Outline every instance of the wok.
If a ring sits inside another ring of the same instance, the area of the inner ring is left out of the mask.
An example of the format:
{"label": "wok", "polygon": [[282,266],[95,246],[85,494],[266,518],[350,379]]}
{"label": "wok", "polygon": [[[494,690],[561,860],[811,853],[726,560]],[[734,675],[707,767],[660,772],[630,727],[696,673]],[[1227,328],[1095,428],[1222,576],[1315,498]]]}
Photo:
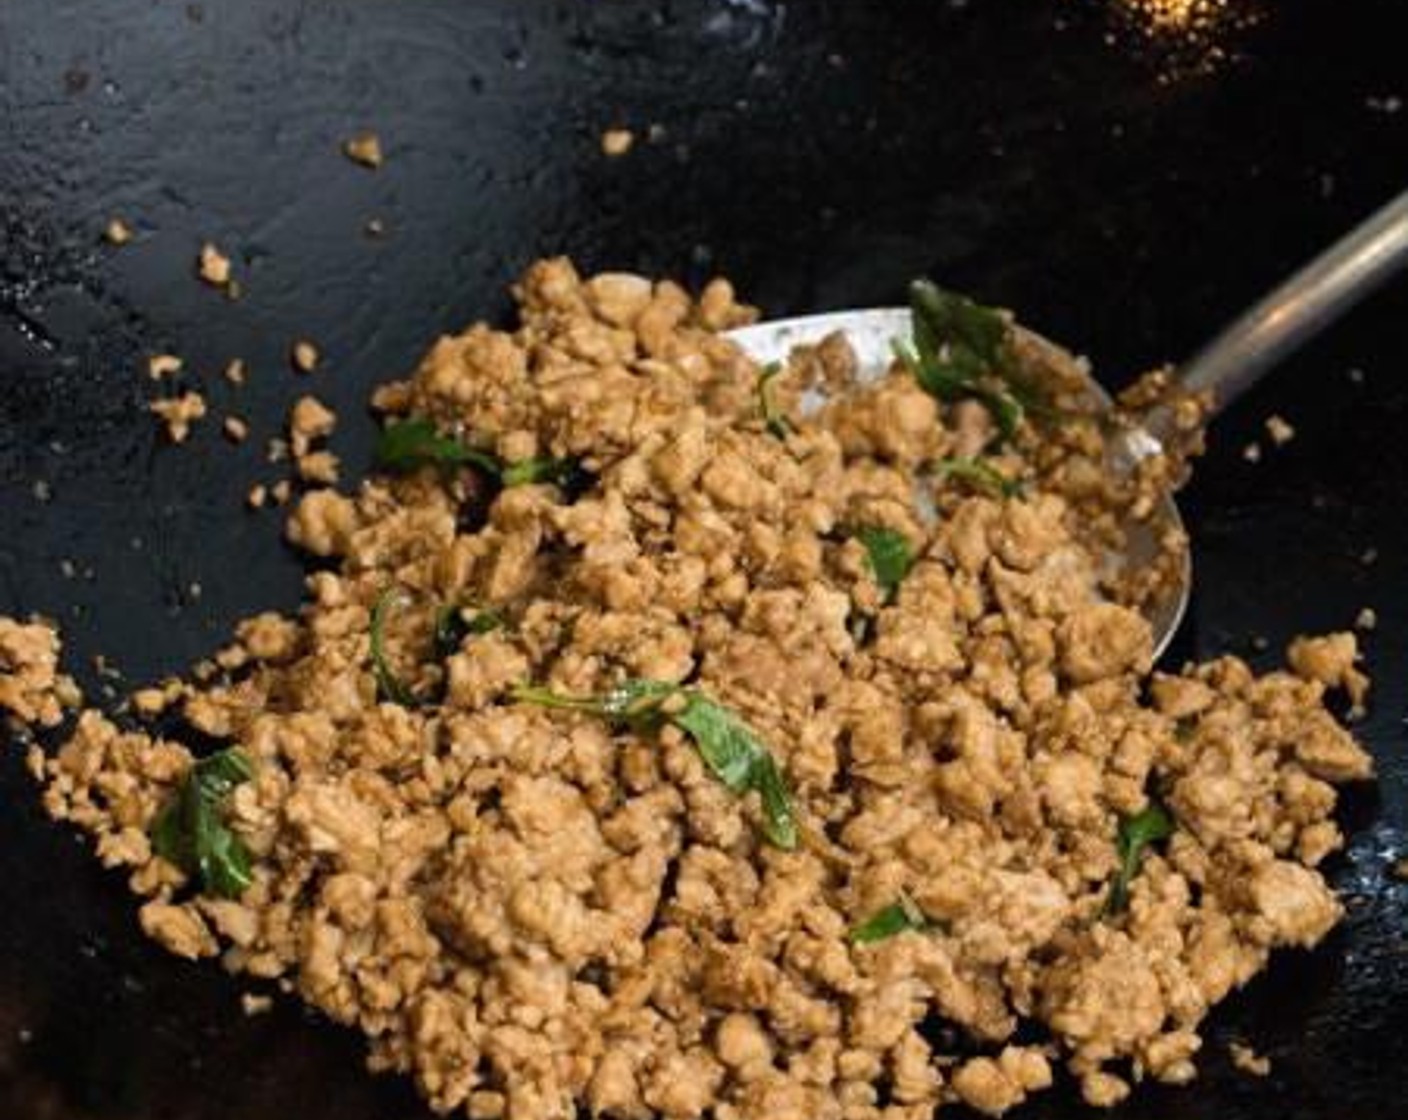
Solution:
{"label": "wok", "polygon": [[[280,516],[242,511],[247,487],[278,476],[262,455],[296,395],[312,390],[341,411],[336,446],[354,475],[369,459],[368,388],[407,370],[434,335],[505,310],[504,285],[534,256],[567,251],[583,264],[700,279],[724,271],[771,316],[892,303],[918,273],[1009,307],[1092,360],[1110,388],[1143,366],[1188,352],[1206,330],[1408,182],[1408,116],[1393,6],[1306,0],[1196,4],[1204,32],[1164,28],[1137,0],[907,3],[902,0],[611,0],[245,0],[235,5],[138,0],[4,0],[0,31],[0,610],[55,617],[88,693],[177,671],[216,647],[238,616],[298,603],[302,568],[280,541]],[[1267,667],[1293,633],[1343,627],[1372,605],[1379,627],[1365,638],[1377,693],[1359,732],[1379,759],[1380,783],[1348,796],[1341,814],[1350,842],[1329,869],[1349,908],[1344,926],[1314,953],[1290,953],[1212,1016],[1195,1086],[1137,1091],[1119,1117],[1272,1120],[1401,1115],[1408,1038],[1408,888],[1390,870],[1408,850],[1408,765],[1402,720],[1408,695],[1408,438],[1408,291],[1383,292],[1262,386],[1223,425],[1186,498],[1199,585],[1170,660],[1235,652]],[[236,982],[213,966],[181,963],[141,937],[124,885],[41,811],[17,749],[0,756],[0,1117],[63,1120],[217,1120],[263,1116],[365,1120],[426,1115],[406,1081],[362,1073],[360,1039],[279,998],[269,1015],[243,1016]],[[213,410],[188,446],[166,447],[147,412],[146,354],[180,352]],[[195,281],[194,256],[207,238],[232,254],[246,294],[234,303]],[[374,173],[340,157],[339,142],[362,127],[381,135],[387,163]],[[1265,1080],[1234,1072],[1225,1054],[1230,1039],[1245,1039],[1274,1060]],[[287,347],[302,336],[318,342],[325,363],[303,381],[288,370]],[[1081,1108],[1066,1086],[1018,1115],[1070,1116]],[[1272,412],[1292,420],[1299,437],[1274,450],[1258,426]],[[246,416],[256,437],[236,448],[217,434],[223,414]],[[598,138],[613,125],[635,131],[632,151],[608,160]],[[99,236],[114,214],[135,226],[134,243],[114,251]],[[236,355],[252,372],[238,392],[217,374]],[[1243,446],[1260,439],[1262,462],[1244,461]]]}

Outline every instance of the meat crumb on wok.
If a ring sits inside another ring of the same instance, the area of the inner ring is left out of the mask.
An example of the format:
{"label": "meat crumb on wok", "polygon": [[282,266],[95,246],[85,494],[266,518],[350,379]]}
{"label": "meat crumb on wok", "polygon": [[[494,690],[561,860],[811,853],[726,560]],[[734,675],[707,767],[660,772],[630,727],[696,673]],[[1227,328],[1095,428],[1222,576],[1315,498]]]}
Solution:
{"label": "meat crumb on wok", "polygon": [[221,288],[227,288],[232,283],[232,263],[229,257],[212,243],[207,242],[201,246],[197,262],[197,270],[199,278],[210,286]]}
{"label": "meat crumb on wok", "polygon": [[104,238],[111,246],[120,247],[132,242],[134,234],[130,226],[121,218],[113,217],[107,223],[104,230]]}
{"label": "meat crumb on wok", "polygon": [[319,364],[321,355],[317,347],[311,342],[307,340],[298,340],[293,345],[290,352],[290,360],[294,368],[298,372],[307,374],[315,371]]}
{"label": "meat crumb on wok", "polygon": [[353,162],[373,170],[379,169],[384,159],[382,146],[379,136],[372,132],[361,132],[346,140],[343,145],[344,155]]}
{"label": "meat crumb on wok", "polygon": [[1228,1049],[1232,1064],[1241,1071],[1256,1077],[1267,1077],[1273,1068],[1270,1058],[1260,1054],[1252,1047],[1244,1043],[1234,1041],[1229,1044]]}
{"label": "meat crumb on wok", "polygon": [[177,355],[163,353],[150,356],[147,361],[148,375],[152,380],[158,380],[179,373],[182,369],[184,364],[182,359]]}
{"label": "meat crumb on wok", "polygon": [[183,443],[188,438],[193,424],[205,417],[207,410],[205,399],[199,392],[188,390],[175,397],[150,401],[147,408],[162,421],[167,438],[174,444]]}
{"label": "meat crumb on wok", "polygon": [[[679,285],[616,272],[584,279],[562,259],[536,263],[515,288],[521,320],[511,332],[480,324],[436,342],[410,378],[377,389],[383,468],[348,493],[320,487],[301,495],[288,520],[288,540],[318,559],[299,612],[248,617],[200,674],[171,686],[183,722],[222,746],[198,757],[173,734],[87,709],[40,769],[48,813],[83,829],[142,899],[141,926],[172,952],[295,989],[313,1008],[367,1034],[370,1068],[407,1073],[434,1109],[489,1120],[570,1120],[581,1109],[622,1120],[923,1120],[953,1101],[996,1116],[1046,1088],[1064,1068],[1093,1105],[1115,1105],[1140,1078],[1180,1085],[1195,1076],[1204,1015],[1261,971],[1277,947],[1316,945],[1344,914],[1318,867],[1344,840],[1333,818],[1339,784],[1371,778],[1372,760],[1324,706],[1328,691],[1364,692],[1352,633],[1296,641],[1286,669],[1258,675],[1236,656],[1155,673],[1140,583],[1104,578],[1101,542],[1168,477],[1104,478],[1101,419],[1074,400],[1061,370],[986,314],[962,304],[880,381],[860,385],[849,346],[839,337],[766,371],[720,334],[755,317],[721,281],[695,300]],[[45,723],[56,638],[0,628],[0,703]],[[829,403],[808,412],[802,394],[824,385]]]}
{"label": "meat crumb on wok", "polygon": [[1283,446],[1291,441],[1295,437],[1296,429],[1281,416],[1273,414],[1265,420],[1264,425],[1266,432],[1276,446]]}
{"label": "meat crumb on wok", "polygon": [[613,128],[602,132],[600,139],[600,146],[604,155],[611,158],[624,156],[633,148],[635,141],[634,133],[630,130],[625,128]]}

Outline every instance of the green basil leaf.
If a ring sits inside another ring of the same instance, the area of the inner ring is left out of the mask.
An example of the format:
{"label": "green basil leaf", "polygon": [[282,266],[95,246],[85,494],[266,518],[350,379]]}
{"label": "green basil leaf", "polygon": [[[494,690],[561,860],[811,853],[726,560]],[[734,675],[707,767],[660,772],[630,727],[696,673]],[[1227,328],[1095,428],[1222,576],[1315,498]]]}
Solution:
{"label": "green basil leaf", "polygon": [[[912,350],[901,343],[893,343],[896,355],[926,391],[940,400],[951,402],[969,397],[979,400],[992,414],[1002,440],[1011,440],[1019,429],[1028,411],[1023,402],[1027,397],[1037,404],[1036,388],[1020,378],[1011,341],[1012,326],[999,311],[981,305],[964,296],[942,289],[922,278],[910,285],[911,320],[914,345]],[[983,378],[997,379],[1003,387],[985,384]]]}
{"label": "green basil leaf", "polygon": [[730,711],[698,693],[691,693],[681,711],[673,715],[673,722],[692,737],[708,769],[733,792],[745,792],[754,786],[758,757],[767,753],[749,728]]}
{"label": "green basil leaf", "polygon": [[759,792],[764,821],[764,834],[773,845],[784,850],[793,850],[798,846],[799,834],[789,788],[773,756],[758,744],[759,754],[755,757],[751,784]]}
{"label": "green basil leaf", "polygon": [[153,850],[161,857],[189,874],[195,870],[196,864],[192,831],[187,822],[187,800],[183,785],[173,797],[160,811],[155,818],[149,832]]}
{"label": "green basil leaf", "polygon": [[1130,886],[1142,863],[1144,852],[1149,845],[1167,839],[1175,831],[1176,824],[1170,813],[1159,803],[1151,801],[1147,808],[1134,816],[1122,818],[1117,831],[1116,845],[1121,863],[1106,899],[1104,913],[1111,914],[1123,912],[1128,906]]}
{"label": "green basil leaf", "polygon": [[250,855],[241,840],[227,828],[208,817],[201,831],[202,838],[198,846],[198,862],[200,874],[206,889],[220,896],[236,898],[253,883]]}
{"label": "green basil leaf", "polygon": [[387,589],[380,594],[373,607],[370,619],[370,650],[378,692],[382,700],[398,704],[404,707],[415,707],[417,700],[410,687],[398,678],[390,666],[384,647],[384,630],[387,616],[393,604],[400,601],[401,591],[395,587]]}
{"label": "green basil leaf", "polygon": [[199,876],[203,891],[225,897],[238,897],[252,882],[251,858],[242,840],[225,825],[223,817],[226,800],[235,787],[254,776],[251,762],[239,748],[229,748],[194,763],[169,802],[155,818],[149,831],[154,852],[190,876]]}
{"label": "green basil leaf", "polygon": [[456,439],[439,434],[432,421],[425,418],[413,418],[402,421],[392,421],[385,426],[377,442],[375,453],[379,465],[391,470],[408,471],[429,464],[446,466],[471,465],[497,476],[502,468],[498,460],[489,453],[469,446]]}
{"label": "green basil leaf", "polygon": [[865,549],[873,577],[886,601],[893,598],[900,584],[908,573],[914,562],[913,552],[907,538],[897,530],[881,527],[861,527],[855,535]]}
{"label": "green basil leaf", "polygon": [[779,362],[773,362],[765,366],[758,379],[757,390],[760,411],[767,431],[778,439],[784,439],[794,430],[792,424],[785,414],[777,408],[770,389],[770,383],[783,372],[784,366]]}
{"label": "green basil leaf", "polygon": [[949,402],[961,399],[970,391],[972,378],[957,366],[934,359],[925,359],[905,343],[899,340],[892,340],[891,347],[896,357],[926,392],[938,399]]}
{"label": "green basil leaf", "polygon": [[1007,478],[989,463],[979,458],[965,457],[953,457],[935,462],[934,469],[941,474],[959,479],[995,496],[1012,497],[1021,495],[1022,489],[1020,481]]}
{"label": "green basil leaf", "polygon": [[883,908],[850,931],[849,938],[854,944],[869,944],[890,938],[906,931],[924,931],[932,925],[908,895],[902,892],[898,901]]}
{"label": "green basil leaf", "polygon": [[500,478],[504,487],[541,483],[563,485],[575,480],[582,474],[580,461],[574,458],[539,457],[516,461],[503,467]]}
{"label": "green basil leaf", "polygon": [[648,680],[628,680],[598,696],[581,696],[559,693],[547,687],[524,684],[515,685],[510,694],[515,700],[550,708],[575,711],[601,718],[613,723],[635,726],[649,724],[658,721],[660,707],[666,698],[680,691],[679,686],[673,683]]}
{"label": "green basil leaf", "polygon": [[942,359],[946,351],[975,375],[984,372],[1001,373],[1009,361],[1008,349],[1011,324],[997,311],[981,305],[963,295],[942,289],[927,279],[918,279],[910,284],[910,302],[916,347],[921,357],[927,360]]}
{"label": "green basil leaf", "polygon": [[[748,725],[729,709],[697,691],[686,691],[675,683],[640,679],[627,681],[598,696],[574,696],[527,683],[516,686],[511,692],[515,700],[551,708],[574,711],[643,730],[668,720],[690,737],[709,771],[734,793],[759,792],[762,809],[764,834],[773,845],[790,850],[798,844],[798,831],[787,784],[772,755]],[[684,701],[677,711],[665,712],[662,706],[668,698],[683,694]]]}
{"label": "green basil leaf", "polygon": [[211,802],[223,800],[237,786],[253,777],[253,768],[247,756],[236,747],[216,753],[198,761],[195,768],[197,787],[203,799]]}
{"label": "green basil leaf", "polygon": [[999,435],[998,443],[1009,441],[1014,438],[1025,416],[1025,408],[1016,396],[1007,391],[994,389],[981,385],[973,385],[969,391],[970,395],[984,404],[992,416],[997,426]]}

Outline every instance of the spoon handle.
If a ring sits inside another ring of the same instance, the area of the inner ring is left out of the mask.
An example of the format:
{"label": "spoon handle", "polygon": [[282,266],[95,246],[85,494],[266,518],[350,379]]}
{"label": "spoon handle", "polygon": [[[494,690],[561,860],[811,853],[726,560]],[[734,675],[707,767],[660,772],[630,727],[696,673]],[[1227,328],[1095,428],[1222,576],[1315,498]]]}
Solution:
{"label": "spoon handle", "polygon": [[1408,264],[1408,191],[1403,192],[1370,216],[1237,318],[1183,366],[1179,374],[1182,385],[1192,392],[1212,392],[1212,412],[1216,415],[1257,381],[1266,371]]}

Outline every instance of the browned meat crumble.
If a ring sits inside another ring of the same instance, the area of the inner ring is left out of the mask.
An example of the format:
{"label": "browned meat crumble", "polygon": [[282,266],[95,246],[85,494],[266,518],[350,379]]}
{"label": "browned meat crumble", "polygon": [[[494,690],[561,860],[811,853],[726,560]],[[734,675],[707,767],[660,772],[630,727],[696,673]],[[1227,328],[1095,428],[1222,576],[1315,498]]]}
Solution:
{"label": "browned meat crumble", "polygon": [[[145,930],[175,953],[290,985],[329,1016],[366,1032],[372,1069],[408,1072],[434,1108],[483,1120],[569,1120],[578,1106],[620,1120],[920,1120],[952,1100],[998,1115],[1047,1085],[1065,1064],[1092,1104],[1113,1105],[1141,1078],[1181,1084],[1194,1076],[1201,1018],[1285,945],[1315,945],[1343,913],[1316,866],[1343,841],[1332,816],[1338,783],[1370,777],[1371,759],[1322,706],[1327,688],[1363,695],[1352,634],[1296,642],[1288,670],[1257,677],[1235,657],[1150,675],[1151,638],[1131,585],[1102,596],[1094,545],[1139,497],[1100,477],[1100,425],[1079,415],[1044,433],[1029,424],[989,464],[1026,490],[1001,498],[954,476],[935,476],[937,518],[918,508],[915,481],[923,465],[988,447],[992,418],[972,401],[939,404],[898,368],[876,386],[848,388],[854,363],[842,339],[800,355],[772,386],[788,421],[780,435],[759,416],[758,367],[718,334],[753,317],[721,280],[694,299],[676,285],[618,273],[582,280],[563,259],[535,264],[517,290],[523,322],[512,334],[481,325],[438,341],[411,378],[377,391],[380,410],[423,418],[509,462],[575,456],[594,480],[578,495],[550,482],[490,489],[467,465],[370,478],[352,494],[313,489],[294,508],[288,538],[336,565],[312,573],[301,613],[247,618],[201,682],[170,682],[143,701],[243,750],[253,773],[228,796],[228,825],[253,856],[248,889],[222,898],[152,852],[151,828],[194,762],[184,745],[87,710],[43,772],[47,809],[93,834],[101,860],[128,873]],[[767,843],[758,795],[732,793],[675,724],[632,728],[513,701],[513,688],[531,680],[573,695],[598,694],[630,677],[692,684],[745,719],[786,775],[801,839],[792,850]],[[53,638],[0,622],[0,704],[48,723]],[[1156,800],[1166,808],[1173,834],[1145,851],[1123,910],[1109,905],[1122,825]],[[857,529],[895,529],[916,557],[892,598],[878,585]],[[444,606],[500,615],[504,623],[434,655],[433,630]],[[391,588],[398,597],[381,633],[384,659],[413,699],[390,701],[372,663],[372,611]],[[923,922],[866,942],[853,931],[901,899]],[[811,419],[798,414],[799,391],[816,382],[837,388],[833,402]],[[314,439],[333,424],[309,397],[292,429]],[[937,1042],[936,1022],[969,1035],[964,1058]],[[1049,1045],[1015,1042],[1022,1020],[1046,1025]]]}

